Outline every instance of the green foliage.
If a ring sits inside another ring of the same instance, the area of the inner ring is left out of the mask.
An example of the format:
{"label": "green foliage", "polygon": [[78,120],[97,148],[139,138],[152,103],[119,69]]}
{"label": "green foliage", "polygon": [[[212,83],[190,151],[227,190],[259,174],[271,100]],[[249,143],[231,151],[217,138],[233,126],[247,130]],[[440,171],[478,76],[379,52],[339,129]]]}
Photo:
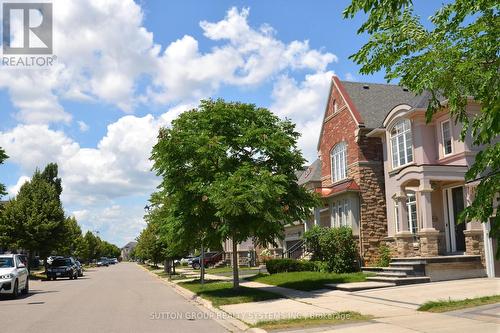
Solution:
{"label": "green foliage", "polygon": [[59,245],[57,249],[57,254],[67,256],[75,254],[76,249],[77,250],[79,242],[83,241],[81,229],[77,222],[76,218],[72,217],[68,217],[64,219],[63,230],[60,236]]}
{"label": "green foliage", "polygon": [[[456,0],[445,4],[430,17],[430,22],[424,25],[419,17],[414,14],[412,0],[392,0],[388,1],[368,0],[354,0],[344,13],[345,17],[351,18],[361,11],[367,14],[366,22],[360,27],[358,33],[368,33],[370,37],[369,42],[350,58],[362,66],[360,71],[365,74],[385,70],[387,80],[400,79],[400,84],[417,93],[429,91],[431,95],[426,115],[429,122],[434,113],[442,109],[437,96],[445,96],[452,117],[463,124],[462,139],[471,134],[474,145],[482,146],[482,151],[476,155],[475,163],[466,174],[466,181],[480,180],[473,204],[464,210],[460,217],[462,221],[475,219],[485,222],[493,215],[493,199],[500,191],[500,143],[498,139],[500,131],[500,66],[499,37],[500,33],[499,2],[495,0]],[[490,235],[500,241],[500,214],[495,214]],[[466,109],[469,96],[482,105],[480,112],[469,113]]]}
{"label": "green foliage", "polygon": [[304,231],[303,237],[308,252],[312,252],[312,256],[311,260],[322,260],[327,256],[321,251],[320,241],[320,237],[324,232],[323,228],[319,226],[315,225],[314,226],[305,232]]}
{"label": "green foliage", "polygon": [[65,230],[65,220],[64,213],[59,196],[58,189],[44,177],[44,173],[40,173],[37,169],[34,174],[31,180],[22,185],[16,198],[10,200],[5,206],[3,216],[0,222],[0,232],[1,242],[13,248],[20,248],[28,250],[31,256],[36,249],[43,256],[47,255],[57,248]]}
{"label": "green foliage", "polygon": [[168,255],[167,250],[167,245],[162,238],[159,228],[158,224],[150,221],[145,229],[141,233],[137,239],[137,245],[135,249],[135,256],[143,261],[147,260],[151,260],[155,266],[163,260],[167,259]]}
{"label": "green foliage", "polygon": [[[3,149],[0,146],[0,165],[4,163],[4,162],[8,157]],[[6,191],[5,185],[0,183],[0,197],[6,194],[5,189]]]}
{"label": "green foliage", "polygon": [[260,274],[246,279],[253,281],[293,289],[307,291],[323,289],[327,288],[325,284],[360,282],[365,281],[370,274],[365,274],[360,272],[339,274],[333,273],[306,271],[299,272],[286,272],[269,275],[265,274]]}
{"label": "green foliage", "polygon": [[185,282],[180,282],[179,285],[195,293],[201,297],[211,301],[214,306],[219,306],[231,304],[265,301],[265,300],[278,299],[284,296],[267,291],[254,288],[244,287],[240,287],[237,289],[233,289],[230,282],[216,281],[209,281],[202,285],[198,281]]}
{"label": "green foliage", "polygon": [[328,272],[345,273],[352,272],[358,269],[357,262],[358,256],[356,243],[352,235],[352,230],[348,227],[330,228],[315,226],[305,233],[304,236],[308,250],[312,252],[312,256],[313,260],[318,260],[326,263]]}
{"label": "green foliage", "polygon": [[314,262],[302,260],[284,258],[282,259],[271,259],[266,262],[266,268],[269,274],[274,274],[284,272],[288,272],[311,271],[315,271],[316,269]]}
{"label": "green foliage", "polygon": [[291,122],[281,120],[266,109],[250,104],[226,102],[222,100],[203,100],[197,109],[185,112],[173,121],[171,128],[162,128],[152,154],[153,168],[162,179],[159,189],[151,198],[153,206],[162,208],[162,229],[169,233],[170,246],[180,249],[199,248],[201,240],[206,248],[218,246],[225,240],[230,238],[239,243],[251,237],[259,244],[274,243],[283,233],[284,225],[307,217],[316,203],[315,196],[297,184],[295,171],[301,169],[305,161],[296,146],[299,135]]}
{"label": "green foliage", "polygon": [[391,257],[391,253],[390,249],[387,245],[383,244],[382,243],[379,247],[379,260],[377,265],[380,267],[388,267],[390,263]]}

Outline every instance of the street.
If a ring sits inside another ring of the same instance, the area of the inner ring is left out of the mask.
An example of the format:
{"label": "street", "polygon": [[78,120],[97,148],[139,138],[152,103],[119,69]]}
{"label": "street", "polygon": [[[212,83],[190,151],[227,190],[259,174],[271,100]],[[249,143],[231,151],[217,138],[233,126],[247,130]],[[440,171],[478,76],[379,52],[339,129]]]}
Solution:
{"label": "street", "polygon": [[136,264],[124,262],[119,264],[101,268],[92,268],[85,272],[85,276],[74,280],[62,279],[55,281],[31,281],[30,294],[13,300],[4,297],[0,298],[0,332],[15,332],[145,332],[225,332],[226,330],[214,320],[210,319],[194,304],[187,300]]}

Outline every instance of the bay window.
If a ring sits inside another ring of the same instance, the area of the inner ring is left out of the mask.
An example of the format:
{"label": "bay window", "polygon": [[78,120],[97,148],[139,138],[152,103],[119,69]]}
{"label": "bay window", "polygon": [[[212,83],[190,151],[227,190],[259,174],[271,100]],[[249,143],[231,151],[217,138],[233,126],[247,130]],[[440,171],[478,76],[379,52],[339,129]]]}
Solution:
{"label": "bay window", "polygon": [[392,153],[392,161],[393,169],[407,164],[413,162],[412,137],[411,128],[411,124],[408,119],[404,119],[395,124],[392,129],[390,133],[390,137]]}

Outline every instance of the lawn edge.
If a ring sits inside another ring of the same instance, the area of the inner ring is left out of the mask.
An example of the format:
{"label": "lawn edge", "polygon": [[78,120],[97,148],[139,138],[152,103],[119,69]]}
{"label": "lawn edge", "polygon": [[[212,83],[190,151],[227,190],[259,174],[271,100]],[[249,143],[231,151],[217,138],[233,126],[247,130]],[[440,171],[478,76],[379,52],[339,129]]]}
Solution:
{"label": "lawn edge", "polygon": [[[483,296],[479,297],[467,298],[456,300],[445,300],[447,299],[440,300],[430,301],[420,305],[417,311],[421,312],[438,313],[443,313],[463,310],[476,307],[489,305],[499,303],[500,301],[500,293],[495,295]],[[482,304],[471,304],[473,303],[457,304],[457,303],[470,301],[471,302],[487,298],[491,298],[497,298],[494,300],[486,301]],[[441,302],[443,304],[437,304]],[[430,306],[430,308],[424,308]]]}
{"label": "lawn edge", "polygon": [[[158,279],[163,283],[171,287],[176,292],[187,300],[192,302],[201,309],[210,311],[215,314],[213,320],[217,322],[231,332],[245,331],[252,332],[258,332],[253,328],[252,328],[246,323],[232,316],[232,315],[225,311],[212,305],[212,303],[189,290],[177,284],[159,276],[141,265],[137,265],[142,269]],[[266,332],[264,329],[259,332]]]}

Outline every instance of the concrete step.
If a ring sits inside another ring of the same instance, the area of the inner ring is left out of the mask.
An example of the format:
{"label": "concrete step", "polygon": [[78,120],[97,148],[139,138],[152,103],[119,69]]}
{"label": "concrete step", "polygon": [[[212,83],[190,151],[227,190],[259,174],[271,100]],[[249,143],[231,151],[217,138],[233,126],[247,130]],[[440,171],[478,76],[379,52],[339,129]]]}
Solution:
{"label": "concrete step", "polygon": [[428,277],[423,276],[413,277],[389,277],[377,276],[375,277],[369,277],[368,276],[367,281],[376,282],[380,282],[393,283],[396,285],[404,285],[421,283],[425,283],[430,282],[430,278]]}
{"label": "concrete step", "polygon": [[372,282],[367,281],[365,282],[342,283],[338,284],[327,284],[326,286],[337,290],[348,291],[350,292],[363,290],[383,288],[396,286],[396,284],[394,283],[380,282]]}
{"label": "concrete step", "polygon": [[380,272],[375,276],[390,277],[401,277],[403,278],[409,276],[404,272]]}
{"label": "concrete step", "polygon": [[367,272],[374,273],[383,271],[383,268],[385,267],[367,267],[363,266],[365,267],[361,267],[361,269],[363,272]]}

